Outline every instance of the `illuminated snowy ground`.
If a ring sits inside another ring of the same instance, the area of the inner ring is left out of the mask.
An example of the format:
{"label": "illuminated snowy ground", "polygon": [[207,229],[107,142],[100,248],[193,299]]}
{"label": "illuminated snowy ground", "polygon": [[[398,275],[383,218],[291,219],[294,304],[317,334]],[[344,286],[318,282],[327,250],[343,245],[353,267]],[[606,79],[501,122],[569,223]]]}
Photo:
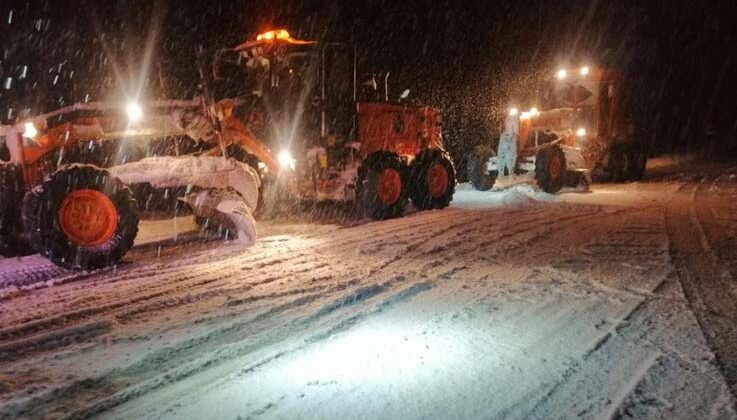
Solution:
{"label": "illuminated snowy ground", "polygon": [[59,269],[37,257],[0,260],[0,418],[22,417],[187,418],[671,418],[737,418],[730,387],[736,384],[729,371],[737,354],[732,333],[735,316],[737,259],[733,253],[737,229],[737,170],[713,167],[694,173],[668,173],[655,165],[651,181],[625,185],[595,185],[592,192],[569,191],[551,198],[524,184],[481,194],[461,184],[452,208],[382,222],[330,220],[312,223],[276,222],[259,224],[260,242],[248,249],[217,241],[202,243],[193,236],[189,219],[149,223],[125,265],[97,273],[74,273]]}

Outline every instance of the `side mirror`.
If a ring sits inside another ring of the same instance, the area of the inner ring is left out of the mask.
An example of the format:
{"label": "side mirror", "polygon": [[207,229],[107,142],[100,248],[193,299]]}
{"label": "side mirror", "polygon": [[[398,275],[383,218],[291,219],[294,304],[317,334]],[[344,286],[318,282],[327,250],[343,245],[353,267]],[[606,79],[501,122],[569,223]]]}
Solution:
{"label": "side mirror", "polygon": [[410,94],[410,90],[409,89],[405,89],[400,96],[400,100],[402,100],[406,99],[409,95]]}

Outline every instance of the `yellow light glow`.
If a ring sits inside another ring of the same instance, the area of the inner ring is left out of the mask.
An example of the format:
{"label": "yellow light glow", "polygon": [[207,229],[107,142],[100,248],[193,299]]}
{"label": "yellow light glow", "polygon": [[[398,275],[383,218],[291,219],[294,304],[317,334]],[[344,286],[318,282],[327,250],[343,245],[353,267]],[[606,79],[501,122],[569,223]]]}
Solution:
{"label": "yellow light glow", "polygon": [[518,115],[519,112],[517,108],[515,107],[513,107],[509,109],[509,114],[510,116],[514,116]]}
{"label": "yellow light glow", "polygon": [[24,125],[24,130],[22,136],[27,138],[32,139],[36,137],[38,133],[38,131],[35,126],[32,122],[26,122]]}
{"label": "yellow light glow", "polygon": [[128,116],[129,122],[133,123],[137,122],[141,120],[143,116],[143,112],[142,108],[138,104],[134,102],[129,102],[126,107],[126,112]]}
{"label": "yellow light glow", "polygon": [[269,41],[283,39],[287,39],[291,38],[289,32],[283,29],[274,30],[262,33],[257,36],[257,41]]}
{"label": "yellow light glow", "polygon": [[586,129],[581,127],[577,129],[575,134],[579,137],[585,137],[587,133]]}
{"label": "yellow light glow", "polygon": [[566,78],[567,76],[567,70],[563,69],[559,69],[557,73],[557,78],[560,80],[562,80]]}
{"label": "yellow light glow", "polygon": [[281,167],[292,169],[295,169],[295,165],[296,161],[288,150],[283,150],[278,154],[277,159]]}
{"label": "yellow light glow", "polygon": [[580,73],[583,77],[584,76],[588,75],[590,72],[590,68],[587,66],[583,66],[582,68],[581,66]]}
{"label": "yellow light glow", "polygon": [[537,107],[532,107],[529,112],[530,116],[534,117],[539,115],[540,113]]}

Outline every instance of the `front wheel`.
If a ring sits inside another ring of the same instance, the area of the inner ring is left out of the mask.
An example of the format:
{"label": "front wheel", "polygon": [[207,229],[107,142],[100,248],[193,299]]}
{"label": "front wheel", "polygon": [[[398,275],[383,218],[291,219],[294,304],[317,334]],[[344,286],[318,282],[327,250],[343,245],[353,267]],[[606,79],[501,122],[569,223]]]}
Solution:
{"label": "front wheel", "polygon": [[358,203],[364,210],[367,215],[376,220],[381,220],[400,216],[404,213],[408,200],[406,167],[400,158],[396,154],[388,152],[378,152],[367,157],[358,169],[357,192]]}
{"label": "front wheel", "polygon": [[476,146],[468,157],[467,168],[470,181],[473,187],[477,190],[482,191],[486,191],[492,188],[495,183],[498,173],[498,171],[489,171],[487,168],[488,163],[493,153],[490,147],[483,146]]}
{"label": "front wheel", "polygon": [[540,188],[546,193],[553,194],[561,190],[565,183],[567,166],[565,155],[561,148],[556,145],[553,145],[540,150],[537,154],[535,164],[535,178]]}
{"label": "front wheel", "polygon": [[27,236],[35,250],[60,266],[77,269],[95,269],[117,264],[132,246],[138,230],[139,212],[137,204],[130,189],[106,170],[87,165],[77,165],[57,171],[41,186],[26,195],[23,205],[23,218]]}
{"label": "front wheel", "polygon": [[420,153],[413,162],[410,170],[412,187],[410,192],[413,204],[420,210],[441,209],[447,207],[452,200],[455,189],[456,178],[455,169],[450,156],[446,153],[437,149],[430,149]]}

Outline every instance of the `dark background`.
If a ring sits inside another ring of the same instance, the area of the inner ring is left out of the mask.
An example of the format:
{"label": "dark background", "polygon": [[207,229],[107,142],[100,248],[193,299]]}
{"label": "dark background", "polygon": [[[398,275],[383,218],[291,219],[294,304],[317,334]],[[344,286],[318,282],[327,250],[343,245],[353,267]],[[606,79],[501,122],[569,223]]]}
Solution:
{"label": "dark background", "polygon": [[410,87],[414,101],[438,107],[444,112],[446,143],[459,160],[471,146],[494,137],[501,117],[510,103],[526,104],[535,82],[564,64],[577,66],[584,63],[622,69],[628,84],[628,105],[651,146],[651,155],[674,150],[697,149],[716,157],[735,155],[737,150],[737,9],[733,0],[704,2],[653,0],[636,2],[520,0],[476,1],[263,1],[212,0],[206,1],[144,0],[3,0],[0,9],[0,121],[7,122],[83,100],[117,100],[143,92],[144,99],[159,97],[191,97],[197,93],[195,46],[200,45],[207,51],[237,44],[263,29],[284,27],[297,37],[348,41],[358,45],[361,70],[389,70],[395,91]]}

